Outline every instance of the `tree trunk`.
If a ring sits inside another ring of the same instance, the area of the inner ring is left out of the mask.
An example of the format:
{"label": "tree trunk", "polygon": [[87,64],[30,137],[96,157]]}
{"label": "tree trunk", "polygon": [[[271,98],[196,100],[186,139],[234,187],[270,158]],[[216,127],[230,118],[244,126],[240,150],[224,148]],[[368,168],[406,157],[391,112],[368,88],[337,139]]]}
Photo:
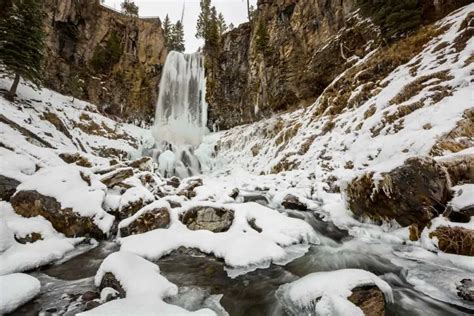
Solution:
{"label": "tree trunk", "polygon": [[20,80],[20,76],[19,74],[15,74],[14,82],[13,83],[11,87],[9,92],[5,95],[6,99],[13,102],[15,98],[16,93]]}
{"label": "tree trunk", "polygon": [[249,0],[247,0],[247,4],[248,16],[249,22],[251,22],[251,18],[250,7]]}

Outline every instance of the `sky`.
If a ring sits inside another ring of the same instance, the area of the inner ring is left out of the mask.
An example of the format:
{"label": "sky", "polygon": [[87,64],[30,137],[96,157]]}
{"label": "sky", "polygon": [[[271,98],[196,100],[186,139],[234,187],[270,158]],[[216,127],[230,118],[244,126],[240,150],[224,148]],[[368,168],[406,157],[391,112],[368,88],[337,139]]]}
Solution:
{"label": "sky", "polygon": [[[139,6],[140,12],[140,16],[159,16],[162,22],[167,13],[174,24],[179,18],[180,20],[184,4],[185,8],[184,23],[185,38],[186,52],[190,53],[197,51],[199,47],[203,45],[203,41],[195,38],[197,18],[200,11],[199,0],[134,0],[135,4]],[[247,15],[246,0],[213,0],[212,4],[216,7],[217,11],[223,14],[228,26],[231,22],[236,26],[248,20]],[[105,0],[105,4],[114,8],[120,9],[120,4],[123,0]],[[251,5],[256,5],[257,0],[250,0]]]}

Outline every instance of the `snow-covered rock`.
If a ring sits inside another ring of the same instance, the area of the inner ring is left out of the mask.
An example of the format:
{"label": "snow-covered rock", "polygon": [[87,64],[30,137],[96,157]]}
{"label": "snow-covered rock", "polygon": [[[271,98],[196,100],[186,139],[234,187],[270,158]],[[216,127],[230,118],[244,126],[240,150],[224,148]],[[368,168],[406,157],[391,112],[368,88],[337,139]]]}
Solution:
{"label": "snow-covered rock", "polygon": [[131,235],[144,233],[151,230],[168,228],[170,221],[170,206],[168,202],[160,200],[152,203],[139,210],[139,211],[132,216],[123,220],[119,223],[118,228],[121,237],[125,237]]}
{"label": "snow-covered rock", "polygon": [[32,299],[40,293],[41,286],[39,280],[29,275],[20,273],[14,273],[0,276],[0,314],[6,314],[13,311],[20,306]]}
{"label": "snow-covered rock", "polygon": [[393,302],[393,295],[390,285],[372,273],[364,270],[352,269],[346,269],[328,272],[319,272],[310,274],[298,280],[288,284],[282,285],[277,292],[277,296],[289,312],[294,315],[308,314],[325,315],[364,315],[361,309],[347,299],[353,294],[353,289],[364,286],[377,286],[383,293],[384,298],[388,302]]}

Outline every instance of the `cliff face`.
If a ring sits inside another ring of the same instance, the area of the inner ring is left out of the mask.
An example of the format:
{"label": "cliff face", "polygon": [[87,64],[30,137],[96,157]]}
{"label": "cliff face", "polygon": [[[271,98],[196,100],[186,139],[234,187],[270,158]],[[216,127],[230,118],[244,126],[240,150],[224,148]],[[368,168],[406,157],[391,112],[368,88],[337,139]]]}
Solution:
{"label": "cliff face", "polygon": [[[379,28],[366,18],[356,12],[357,8],[354,0],[331,1],[327,0],[259,0],[257,12],[252,23],[244,24],[224,35],[221,41],[221,47],[218,53],[208,57],[208,81],[207,98],[209,105],[210,125],[215,125],[221,129],[227,129],[237,125],[257,121],[272,114],[312,104],[323,91],[338,75],[384,43]],[[428,23],[442,16],[467,2],[463,0],[422,0],[423,9],[422,16],[424,22]]]}
{"label": "cliff face", "polygon": [[99,105],[101,111],[124,118],[129,121],[136,120],[148,121],[153,117],[161,71],[167,54],[160,19],[142,19],[127,17],[119,13],[101,6],[99,1],[47,0],[45,4],[48,16],[46,20],[47,42],[45,85],[64,94],[71,94]]}

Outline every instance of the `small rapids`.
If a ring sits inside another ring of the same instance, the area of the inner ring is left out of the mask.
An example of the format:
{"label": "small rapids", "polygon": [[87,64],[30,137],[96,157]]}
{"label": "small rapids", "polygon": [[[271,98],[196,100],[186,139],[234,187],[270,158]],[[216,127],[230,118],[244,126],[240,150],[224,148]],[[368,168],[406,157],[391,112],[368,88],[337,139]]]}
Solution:
{"label": "small rapids", "polygon": [[[279,286],[296,280],[313,272],[330,271],[347,268],[358,268],[370,271],[378,275],[392,286],[396,303],[387,305],[386,315],[468,315],[472,313],[470,309],[448,304],[430,297],[415,289],[406,279],[407,270],[392,263],[393,253],[398,250],[396,246],[382,243],[369,243],[349,236],[346,231],[340,230],[331,223],[323,222],[315,213],[294,211],[291,215],[305,220],[314,228],[322,241],[320,245],[312,245],[307,254],[283,266],[273,265],[265,269],[261,269],[233,278],[229,278],[222,261],[190,249],[180,248],[157,261],[161,272],[168,280],[179,286],[179,292],[177,296],[166,301],[192,311],[207,307],[213,310],[219,315],[245,316],[252,315],[289,315],[278,299],[276,293]],[[93,278],[102,260],[109,254],[119,250],[118,244],[110,242],[103,242],[97,245],[85,246],[67,261],[49,266],[32,273],[42,284],[42,292],[37,298],[18,309],[12,315],[73,315],[85,309],[85,303],[80,300],[81,293],[95,290]],[[416,264],[420,270],[432,273],[431,264],[421,264],[415,261],[407,261],[407,265]]]}
{"label": "small rapids", "polygon": [[199,173],[201,169],[199,161],[194,154],[194,149],[201,144],[202,139],[207,132],[207,104],[205,98],[205,91],[206,82],[205,77],[204,58],[199,52],[191,54],[184,54],[172,51],[168,56],[165,63],[160,84],[159,96],[156,108],[155,122],[152,130],[155,141],[155,149],[153,153],[155,160],[159,165],[160,172],[165,176],[177,175],[181,177],[187,177]]}

